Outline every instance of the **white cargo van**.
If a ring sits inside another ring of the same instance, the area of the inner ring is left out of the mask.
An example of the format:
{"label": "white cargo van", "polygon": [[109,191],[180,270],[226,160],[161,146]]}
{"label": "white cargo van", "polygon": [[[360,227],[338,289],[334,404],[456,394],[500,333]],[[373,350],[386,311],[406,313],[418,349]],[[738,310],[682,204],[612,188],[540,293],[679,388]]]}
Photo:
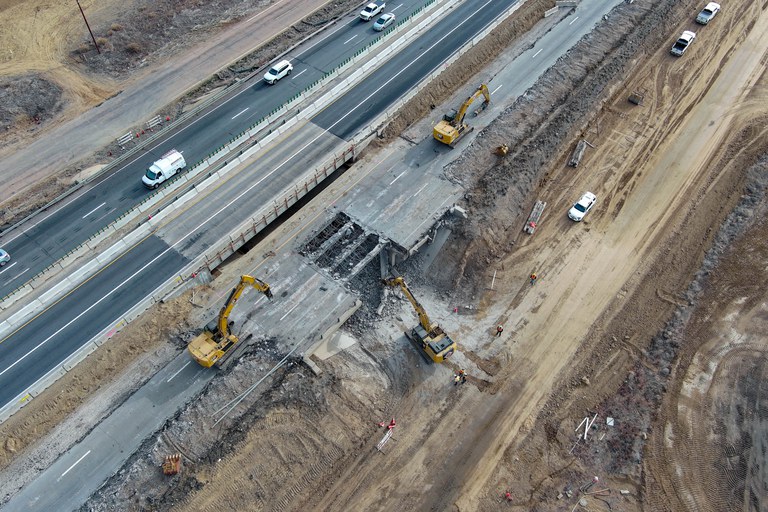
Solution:
{"label": "white cargo van", "polygon": [[163,155],[161,159],[153,163],[147,170],[142,180],[143,184],[148,188],[153,189],[157,188],[160,184],[169,179],[186,166],[186,163],[182,154],[178,151],[174,149]]}

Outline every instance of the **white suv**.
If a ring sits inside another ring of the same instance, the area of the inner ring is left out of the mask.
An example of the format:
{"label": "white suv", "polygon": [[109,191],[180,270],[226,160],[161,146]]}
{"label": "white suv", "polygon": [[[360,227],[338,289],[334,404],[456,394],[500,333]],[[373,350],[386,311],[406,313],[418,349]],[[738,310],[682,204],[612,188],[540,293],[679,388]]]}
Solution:
{"label": "white suv", "polygon": [[372,2],[367,4],[359,14],[360,18],[364,21],[369,21],[378,14],[382,13],[386,5],[385,2]]}
{"label": "white suv", "polygon": [[590,192],[585,192],[581,197],[571,208],[568,213],[568,217],[575,222],[580,222],[596,202],[596,196]]}
{"label": "white suv", "polygon": [[273,66],[264,76],[264,81],[271,85],[292,72],[293,67],[291,63],[287,60],[283,60]]}

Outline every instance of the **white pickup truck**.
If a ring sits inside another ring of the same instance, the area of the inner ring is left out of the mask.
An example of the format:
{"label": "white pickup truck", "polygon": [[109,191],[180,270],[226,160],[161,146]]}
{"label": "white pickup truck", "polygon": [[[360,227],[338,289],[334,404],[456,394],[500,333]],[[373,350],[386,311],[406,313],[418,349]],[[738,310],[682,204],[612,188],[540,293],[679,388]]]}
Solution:
{"label": "white pickup truck", "polygon": [[386,6],[385,2],[381,1],[373,2],[367,4],[359,14],[360,18],[364,21],[370,21],[374,17],[382,12]]}
{"label": "white pickup truck", "polygon": [[695,32],[689,31],[684,31],[678,40],[674,44],[670,51],[671,54],[678,57],[683,55],[687,49],[694,40],[696,36]]}
{"label": "white pickup truck", "polygon": [[173,149],[162,156],[160,160],[155,161],[147,170],[142,179],[143,184],[148,188],[152,189],[156,189],[160,184],[169,179],[186,166],[185,160],[182,154],[178,151]]}

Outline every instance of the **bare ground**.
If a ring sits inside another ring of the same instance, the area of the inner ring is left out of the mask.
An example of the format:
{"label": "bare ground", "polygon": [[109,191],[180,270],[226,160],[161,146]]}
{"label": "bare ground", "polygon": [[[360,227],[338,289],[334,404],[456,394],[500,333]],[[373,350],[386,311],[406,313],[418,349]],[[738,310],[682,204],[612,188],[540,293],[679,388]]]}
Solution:
{"label": "bare ground", "polygon": [[[415,321],[406,303],[387,296],[382,320],[373,312],[382,298],[376,290],[347,328],[360,344],[323,363],[324,376],[315,379],[299,364],[286,367],[220,426],[212,429],[210,412],[280,357],[265,343],[254,348],[230,374],[216,379],[222,394],[208,390],[145,446],[84,508],[90,510],[148,510],[374,509],[497,510],[509,490],[512,510],[757,510],[765,508],[760,385],[763,365],[765,233],[766,84],[763,65],[741,47],[765,48],[766,4],[732,3],[700,36],[683,62],[667,56],[667,44],[699,7],[698,3],[660,0],[623,5],[484,133],[448,175],[469,187],[470,221],[455,227],[451,242],[429,268],[419,268],[418,258],[404,269],[426,307],[461,341],[461,352],[445,367],[425,366],[399,333]],[[586,188],[597,192],[600,202],[582,225],[571,225],[562,212]],[[523,237],[518,231],[535,196],[550,204],[534,237]],[[182,476],[163,480],[156,467],[163,455],[178,450],[185,456]],[[594,145],[577,171],[564,165],[570,150],[581,135]],[[376,424],[395,415],[398,422],[393,439],[381,454],[373,447],[385,432]],[[599,416],[586,442],[574,432],[582,418]],[[471,373],[468,385],[454,388],[449,377],[460,365]],[[489,152],[500,140],[517,149],[501,162]],[[639,89],[647,93],[641,108],[627,103],[628,93]],[[540,282],[531,289],[524,276],[538,270]],[[502,339],[491,336],[497,322],[508,326]],[[494,293],[486,290],[491,268],[498,279]],[[375,272],[356,288],[374,290]],[[410,107],[426,111],[439,96]],[[15,421],[47,399],[36,399]],[[601,483],[581,492],[596,474]],[[256,254],[238,263],[253,265]],[[458,303],[463,314],[450,313]],[[498,52],[508,43],[497,40]]]}

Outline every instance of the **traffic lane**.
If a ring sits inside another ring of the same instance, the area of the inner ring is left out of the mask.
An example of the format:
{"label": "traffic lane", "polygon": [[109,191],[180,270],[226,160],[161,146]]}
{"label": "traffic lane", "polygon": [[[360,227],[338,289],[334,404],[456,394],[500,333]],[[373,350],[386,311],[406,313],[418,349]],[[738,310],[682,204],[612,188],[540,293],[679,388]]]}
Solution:
{"label": "traffic lane", "polygon": [[[204,125],[190,128],[184,136],[168,140],[171,145],[176,141],[176,149],[183,150],[188,163],[194,163],[209,154],[197,148],[216,148],[251,127],[253,123],[266,116],[288,99],[299,93],[337,67],[338,63],[350,57],[383,33],[372,30],[373,22],[364,22],[356,16],[353,20],[343,24],[318,42],[308,41],[309,47],[299,47],[286,57],[295,66],[291,74],[271,86],[262,80],[263,72],[254,77],[250,86],[228,99],[217,108],[215,117],[210,117]],[[413,12],[427,3],[422,1],[400,2],[394,8],[404,16]],[[262,69],[264,73],[279,60],[275,59]]]}
{"label": "traffic lane", "polygon": [[[284,191],[309,170],[326,164],[328,156],[335,152],[340,155],[349,144],[307,122],[291,136],[300,142],[293,144],[281,144],[260,155],[241,170],[216,185],[216,189],[206,189],[206,193],[198,196],[197,200],[186,204],[184,212],[171,223],[159,229],[157,235],[176,247],[183,255],[192,258],[211,247],[225,234],[241,223],[257,214],[263,206],[271,205],[275,196]],[[218,205],[213,212],[209,208],[199,207],[198,203]]]}
{"label": "traffic lane", "polygon": [[4,404],[26,390],[32,384],[49,371],[59,365],[70,355],[100,332],[122,317],[130,308],[152,292],[161,283],[175,275],[189,260],[156,236],[150,236],[61,299],[5,338],[0,341],[0,403]]}
{"label": "traffic lane", "polygon": [[[295,70],[290,80],[284,79],[273,86],[266,85],[258,76],[252,87],[247,87],[220,104],[217,109],[206,112],[168,138],[147,149],[109,176],[102,177],[88,194],[79,197],[26,233],[27,237],[38,242],[9,248],[20,262],[19,269],[24,272],[0,274],[0,296],[5,296],[85,241],[96,232],[112,222],[142,200],[148,193],[141,184],[141,179],[147,167],[170,149],[180,149],[190,166],[206,157],[211,150],[224,144],[247,129],[256,121],[313,82],[324,76],[323,69],[335,67],[344,55],[351,55],[379,34],[369,29],[372,25],[356,18],[318,44],[310,45],[309,50],[300,54],[302,59],[323,55],[320,63]],[[354,33],[370,34],[352,44],[344,44],[349,38],[349,29]],[[413,2],[411,12],[426,2]],[[401,2],[392,9],[401,10],[405,3]]]}
{"label": "traffic lane", "polygon": [[[298,62],[311,62],[311,65],[326,72],[330,71],[337,66],[339,62],[352,55],[384,32],[375,32],[372,28],[375,19],[368,22],[363,21],[358,15],[359,9],[352,14],[352,19],[342,23],[335,29],[315,40],[310,40],[306,45],[302,45],[293,52]],[[426,0],[407,0],[389,4],[383,12],[394,12],[397,18],[396,22],[410,15],[427,4]],[[328,58],[340,50],[345,53],[336,54],[336,60]]]}
{"label": "traffic lane", "polygon": [[293,60],[313,68],[325,74],[334,70],[340,62],[352,57],[362,48],[367,46],[385,33],[373,30],[373,22],[366,22],[357,18],[345,26],[346,30],[339,34],[339,37],[325,44],[316,46],[308,52],[303,52],[296,55]]}
{"label": "traffic lane", "polygon": [[486,0],[482,2],[465,2],[456,8],[437,26],[425,33],[412,43],[404,48],[365,79],[356,87],[347,93],[312,119],[314,123],[330,131],[341,138],[348,139],[352,136],[373,117],[382,113],[394,102],[428,74],[438,67],[458,49],[451,42],[455,40],[468,41],[492,22],[503,12],[515,4],[518,0]]}
{"label": "traffic lane", "polygon": [[5,508],[11,510],[77,510],[103,483],[108,476],[115,474],[136,449],[138,444],[160,428],[168,416],[172,415],[192,397],[200,393],[216,374],[215,369],[204,368],[194,363],[184,351],[166,366],[74,446],[18,493]]}
{"label": "traffic lane", "polygon": [[[24,284],[27,278],[26,276],[30,276],[34,274],[29,274],[30,268],[22,262],[13,260],[14,257],[12,252],[10,252],[12,260],[4,266],[0,268],[0,296],[4,296]],[[8,290],[7,292],[3,292],[2,290]]]}
{"label": "traffic lane", "polygon": [[19,281],[20,273],[0,273],[0,297],[7,295],[43,270],[63,257],[66,253],[83,243],[106,224],[111,223],[150,192],[141,184],[140,179],[131,186],[121,190],[106,186],[92,188],[79,200],[74,200],[48,215],[32,226],[16,233],[4,241],[4,249],[8,251],[18,264],[18,270],[24,269],[23,280]]}

